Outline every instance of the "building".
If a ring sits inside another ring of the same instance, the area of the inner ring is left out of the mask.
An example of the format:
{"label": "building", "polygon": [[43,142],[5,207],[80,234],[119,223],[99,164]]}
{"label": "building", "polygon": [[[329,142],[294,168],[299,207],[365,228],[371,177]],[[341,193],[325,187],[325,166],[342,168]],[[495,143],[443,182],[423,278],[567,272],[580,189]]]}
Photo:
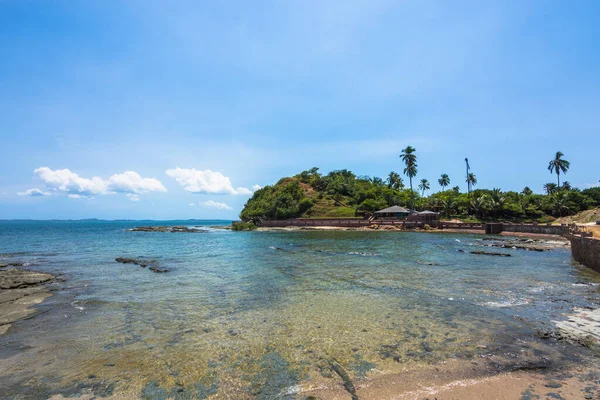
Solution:
{"label": "building", "polygon": [[414,211],[405,208],[400,206],[393,206],[375,212],[374,215],[376,219],[405,219],[410,215],[414,213]]}
{"label": "building", "polygon": [[408,219],[409,221],[420,222],[435,222],[439,221],[439,213],[427,210],[425,210],[425,211],[413,213]]}

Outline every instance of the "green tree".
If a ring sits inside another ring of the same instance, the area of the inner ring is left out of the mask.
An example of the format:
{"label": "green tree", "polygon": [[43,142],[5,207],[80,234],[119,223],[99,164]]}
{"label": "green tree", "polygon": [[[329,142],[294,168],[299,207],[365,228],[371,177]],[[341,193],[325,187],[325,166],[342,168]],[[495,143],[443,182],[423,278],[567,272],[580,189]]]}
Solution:
{"label": "green tree", "polygon": [[450,179],[448,175],[443,173],[438,181],[439,184],[442,188],[442,190],[445,190],[446,187],[449,186],[450,182]]}
{"label": "green tree", "polygon": [[563,212],[569,211],[568,200],[568,193],[556,193],[551,196],[551,202],[553,210],[559,217],[563,217]]}
{"label": "green tree", "polygon": [[477,181],[476,177],[474,173],[469,173],[467,176],[466,182],[468,185],[468,191],[470,195],[470,188],[476,186],[477,182]]}
{"label": "green tree", "polygon": [[[418,187],[422,192],[421,196],[422,198],[424,197],[424,193],[425,191],[430,189],[430,184],[427,179],[422,179]],[[421,205],[422,207],[422,204]]]}
{"label": "green tree", "polygon": [[521,194],[525,195],[526,196],[532,195],[533,193],[533,191],[527,186],[522,190]]}
{"label": "green tree", "polygon": [[557,173],[557,187],[560,187],[560,173],[566,174],[570,166],[570,162],[561,158],[565,155],[561,151],[557,151],[554,159],[549,162],[548,170],[552,173]]}
{"label": "green tree", "polygon": [[544,185],[544,189],[547,195],[551,195],[555,193],[556,192],[558,188],[556,184],[552,183],[547,183]]}
{"label": "green tree", "polygon": [[571,185],[568,181],[564,181],[562,187],[563,190],[569,191],[573,190],[572,186]]}
{"label": "green tree", "polygon": [[403,181],[401,177],[397,172],[391,171],[388,176],[387,180],[387,184],[388,188],[396,190],[404,189],[404,185]]}
{"label": "green tree", "polygon": [[402,154],[400,156],[405,165],[403,173],[409,177],[411,194],[411,206],[414,210],[414,200],[412,180],[417,174],[418,171],[417,166],[417,161],[415,153],[416,149],[411,146],[407,146],[406,148],[402,150]]}

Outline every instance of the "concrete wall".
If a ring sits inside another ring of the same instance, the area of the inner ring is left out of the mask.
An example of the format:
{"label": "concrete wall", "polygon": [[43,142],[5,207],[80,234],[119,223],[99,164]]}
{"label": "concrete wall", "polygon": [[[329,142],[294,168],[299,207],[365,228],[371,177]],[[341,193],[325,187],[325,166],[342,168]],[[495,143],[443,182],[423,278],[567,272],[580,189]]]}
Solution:
{"label": "concrete wall", "polygon": [[573,258],[578,262],[600,273],[600,239],[587,236],[584,234],[568,234],[566,238],[570,239]]}

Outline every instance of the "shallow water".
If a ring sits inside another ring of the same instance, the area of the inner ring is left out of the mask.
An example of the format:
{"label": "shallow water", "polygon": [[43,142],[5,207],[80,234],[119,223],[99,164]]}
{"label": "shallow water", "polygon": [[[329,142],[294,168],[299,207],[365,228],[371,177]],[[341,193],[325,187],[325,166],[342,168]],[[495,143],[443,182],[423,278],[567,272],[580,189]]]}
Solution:
{"label": "shallow water", "polygon": [[[301,398],[298,392],[311,387],[338,385],[342,379],[331,365],[340,365],[355,382],[375,373],[385,374],[456,359],[470,360],[492,354],[499,369],[535,357],[557,365],[582,355],[583,348],[536,339],[535,331],[550,329],[576,307],[599,307],[599,276],[572,264],[569,249],[540,252],[500,249],[513,257],[474,256],[468,252],[486,244],[475,235],[392,232],[305,231],[295,232],[233,232],[211,228],[207,233],[128,232],[131,227],[151,224],[143,221],[129,222],[0,222],[0,258],[28,261],[31,268],[64,275],[66,282],[54,284],[55,295],[39,307],[40,316],[15,324],[0,340],[0,398],[45,398],[58,392],[65,396],[92,393],[98,396],[117,394],[146,398]],[[141,257],[155,259],[171,271],[161,275],[135,265],[115,263],[115,257]],[[168,221],[161,225],[216,225],[220,222]]]}

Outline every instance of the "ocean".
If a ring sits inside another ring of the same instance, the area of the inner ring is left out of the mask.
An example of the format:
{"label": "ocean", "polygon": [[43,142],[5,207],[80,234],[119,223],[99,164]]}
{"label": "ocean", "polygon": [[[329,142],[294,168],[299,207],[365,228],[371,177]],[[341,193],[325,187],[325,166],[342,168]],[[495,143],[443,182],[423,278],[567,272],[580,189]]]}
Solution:
{"label": "ocean", "polygon": [[[339,386],[347,378],[356,384],[375,375],[384,376],[412,370],[462,363],[472,369],[506,371],[543,361],[553,367],[594,356],[583,346],[544,338],[539,332],[550,332],[576,309],[596,308],[600,305],[599,275],[572,263],[569,248],[539,252],[508,248],[492,250],[510,254],[510,258],[471,254],[472,250],[489,250],[483,236],[448,233],[337,231],[270,231],[234,232],[212,226],[229,225],[232,221],[0,221],[0,261],[15,260],[28,263],[27,268],[47,272],[60,278],[50,286],[54,295],[36,307],[36,317],[16,322],[0,340],[0,399],[23,399],[91,395],[154,399],[253,398],[264,399],[301,398],[312,389]],[[200,233],[132,232],[130,228],[146,225],[181,225],[206,229]],[[153,260],[168,273],[156,273],[137,265],[116,263],[117,256]]]}

